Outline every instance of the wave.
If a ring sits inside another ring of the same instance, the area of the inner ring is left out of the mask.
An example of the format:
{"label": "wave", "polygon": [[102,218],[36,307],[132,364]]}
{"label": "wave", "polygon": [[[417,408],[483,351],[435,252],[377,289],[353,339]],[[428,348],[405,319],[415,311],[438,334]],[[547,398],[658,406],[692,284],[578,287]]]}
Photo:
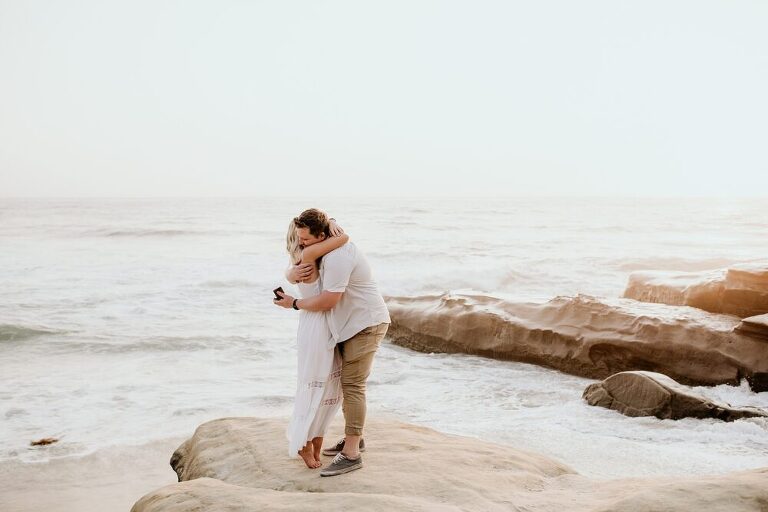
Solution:
{"label": "wave", "polygon": [[210,232],[186,230],[162,229],[129,229],[127,230],[122,230],[110,231],[98,233],[99,232],[93,233],[108,237],[165,237],[188,236],[192,236],[204,234],[210,234]]}
{"label": "wave", "polygon": [[291,395],[261,395],[263,396],[254,397],[246,401],[251,406],[279,407],[292,403],[295,398]]}
{"label": "wave", "polygon": [[[525,228],[538,231],[542,230],[553,231],[559,231],[564,236],[572,235],[575,233],[631,233],[633,229],[625,225],[618,224],[604,225],[588,225],[564,226],[560,226],[549,224],[536,224]],[[516,224],[509,227],[518,227]]]}
{"label": "wave", "polygon": [[229,280],[210,280],[200,283],[200,287],[211,288],[255,288],[260,286],[259,283],[250,280],[244,279],[233,279]]}
{"label": "wave", "polygon": [[142,352],[198,351],[227,348],[234,346],[247,346],[253,348],[258,352],[260,345],[258,341],[250,337],[232,335],[230,336],[211,337],[197,336],[164,336],[140,338],[121,342],[99,341],[85,341],[81,340],[57,343],[56,348],[65,352],[70,352],[80,350],[92,353],[115,353],[120,354]]}
{"label": "wave", "polygon": [[187,407],[174,410],[172,415],[177,417],[180,416],[196,416],[207,413],[209,409],[205,407]]}
{"label": "wave", "polygon": [[640,258],[625,260],[616,263],[616,268],[623,271],[654,270],[689,271],[693,272],[700,271],[721,269],[743,262],[741,261],[724,258],[694,259],[680,258],[658,258],[650,257],[648,258]]}
{"label": "wave", "polygon": [[450,290],[469,290],[511,294],[521,296],[541,296],[542,291],[557,287],[561,288],[566,280],[561,276],[547,272],[545,268],[532,270],[521,265],[515,269],[503,266],[488,268],[467,265],[463,267],[438,267],[437,272],[430,268],[420,272],[405,272],[394,266],[379,272],[382,291],[390,295],[405,295],[444,292]]}
{"label": "wave", "polygon": [[237,229],[170,229],[148,228],[110,229],[103,228],[101,229],[93,229],[73,232],[69,236],[80,237],[132,238],[170,238],[204,236],[213,236],[217,237],[234,236],[273,237],[281,237],[283,233],[279,230]]}
{"label": "wave", "polygon": [[52,334],[59,334],[63,332],[59,330],[53,330],[38,328],[32,328],[18,325],[8,324],[0,324],[0,341],[19,341]]}
{"label": "wave", "polygon": [[[392,250],[387,250],[371,251],[367,253],[367,256],[371,258],[392,259],[405,259],[410,261],[425,258],[425,250],[416,250],[394,249]],[[434,255],[435,258],[442,256],[440,255]]]}

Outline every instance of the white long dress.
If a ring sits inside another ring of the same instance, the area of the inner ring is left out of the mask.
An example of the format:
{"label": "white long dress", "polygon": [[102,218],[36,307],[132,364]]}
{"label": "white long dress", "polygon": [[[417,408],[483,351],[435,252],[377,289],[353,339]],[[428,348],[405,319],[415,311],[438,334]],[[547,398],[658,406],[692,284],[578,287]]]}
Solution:
{"label": "white long dress", "polygon": [[[298,371],[297,387],[293,413],[287,431],[289,457],[297,457],[297,453],[311,438],[324,436],[326,430],[341,405],[342,399],[341,376],[341,358],[328,326],[326,313],[300,310],[297,339]],[[318,279],[312,283],[297,283],[302,298],[314,296],[321,292]]]}

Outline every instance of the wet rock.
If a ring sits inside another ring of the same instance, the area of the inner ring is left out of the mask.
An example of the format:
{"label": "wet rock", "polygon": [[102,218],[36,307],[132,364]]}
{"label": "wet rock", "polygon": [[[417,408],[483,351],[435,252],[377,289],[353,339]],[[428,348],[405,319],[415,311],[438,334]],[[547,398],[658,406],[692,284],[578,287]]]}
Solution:
{"label": "wet rock", "polygon": [[55,438],[44,438],[37,440],[29,442],[31,446],[44,446],[49,445],[55,443],[59,441],[59,439]]}
{"label": "wet rock", "polygon": [[392,343],[423,352],[464,353],[541,365],[584,377],[603,379],[618,372],[638,370],[659,372],[687,385],[737,384],[746,376],[755,391],[768,391],[768,383],[759,376],[768,372],[768,343],[733,331],[740,320],[732,316],[716,315],[692,308],[640,302],[626,299],[608,299],[579,295],[575,297],[558,297],[544,303],[518,302],[482,295],[446,294],[441,296],[391,297],[386,300],[393,321],[387,334]]}
{"label": "wet rock", "polygon": [[752,417],[768,417],[768,412],[755,408],[732,408],[729,404],[717,403],[697,394],[690,389],[659,373],[639,371],[631,371],[614,374],[601,382],[590,384],[583,393],[583,398],[591,405],[612,409],[631,417],[646,416],[654,416],[661,419],[704,418],[713,418],[729,421]]}

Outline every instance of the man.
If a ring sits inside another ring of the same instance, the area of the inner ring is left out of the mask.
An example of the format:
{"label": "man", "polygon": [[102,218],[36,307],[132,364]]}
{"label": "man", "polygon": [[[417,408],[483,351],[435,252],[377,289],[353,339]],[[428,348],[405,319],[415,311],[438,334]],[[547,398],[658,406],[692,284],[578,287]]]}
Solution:
{"label": "man", "polygon": [[[351,241],[323,256],[319,270],[321,294],[299,300],[286,294],[274,303],[284,307],[312,311],[328,311],[328,321],[331,333],[338,346],[342,359],[342,372],[341,377],[343,396],[342,410],[345,418],[345,437],[333,447],[323,450],[324,455],[335,455],[331,464],[321,471],[321,476],[334,476],[362,468],[361,452],[365,449],[362,437],[366,414],[366,383],[370,373],[375,353],[386,333],[390,322],[389,314],[365,256]],[[303,212],[295,221],[302,248],[323,241],[329,232],[329,219],[325,213],[316,209],[310,209]],[[309,277],[312,271],[312,264],[294,266],[286,274],[289,281],[295,283]]]}

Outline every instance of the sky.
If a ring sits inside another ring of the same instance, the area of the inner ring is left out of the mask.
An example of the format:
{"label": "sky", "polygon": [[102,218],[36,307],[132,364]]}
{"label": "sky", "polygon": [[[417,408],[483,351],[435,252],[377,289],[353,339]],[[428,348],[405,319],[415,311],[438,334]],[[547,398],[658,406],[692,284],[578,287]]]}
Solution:
{"label": "sky", "polygon": [[768,1],[655,1],[584,0],[490,1],[332,1],[0,0],[0,197],[415,196],[768,196]]}

